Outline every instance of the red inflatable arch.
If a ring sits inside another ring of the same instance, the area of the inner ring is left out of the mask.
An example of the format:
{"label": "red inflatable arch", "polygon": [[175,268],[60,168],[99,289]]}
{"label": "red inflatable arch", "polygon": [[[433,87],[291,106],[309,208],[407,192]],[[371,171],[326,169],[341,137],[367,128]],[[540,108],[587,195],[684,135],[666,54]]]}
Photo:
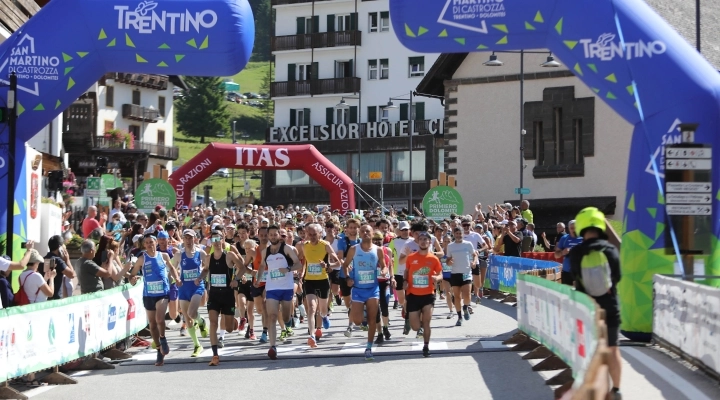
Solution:
{"label": "red inflatable arch", "polygon": [[239,145],[212,143],[189,161],[181,166],[169,177],[169,181],[175,189],[177,196],[177,208],[191,204],[190,196],[193,189],[219,169],[226,168],[273,170],[302,170],[329,192],[331,207],[342,212],[355,209],[354,184],[351,179],[328,160],[313,145],[295,145],[289,146],[267,145]]}

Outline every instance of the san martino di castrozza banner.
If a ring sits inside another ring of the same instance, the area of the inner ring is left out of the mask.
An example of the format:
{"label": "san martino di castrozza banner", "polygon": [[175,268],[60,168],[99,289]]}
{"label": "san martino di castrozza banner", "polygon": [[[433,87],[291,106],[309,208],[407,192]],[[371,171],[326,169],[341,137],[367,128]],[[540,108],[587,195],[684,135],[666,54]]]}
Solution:
{"label": "san martino di castrozza banner", "polygon": [[[0,155],[0,189],[15,191],[14,218],[14,254],[20,254],[19,247],[25,236],[27,208],[25,180],[18,178],[25,176],[25,142],[36,134],[106,73],[113,72],[203,76],[226,76],[235,74],[244,68],[252,52],[255,30],[252,12],[246,0],[52,0],[0,45],[0,103],[6,102],[10,72],[15,72],[18,78],[17,105],[17,128],[15,158],[10,160],[7,147],[9,136],[7,124],[0,124],[0,141],[5,147]],[[0,233],[5,231],[8,206],[6,196],[0,197]],[[9,163],[17,164],[13,187],[8,188],[7,167]]]}
{"label": "san martino di castrozza banner", "polygon": [[[654,274],[675,273],[679,257],[666,254],[666,247],[676,248],[666,237],[667,224],[662,157],[665,144],[680,143],[679,123],[698,123],[694,142],[718,147],[720,140],[718,133],[720,77],[713,67],[642,0],[390,0],[391,21],[396,34],[404,46],[417,52],[438,53],[486,52],[496,50],[548,49],[615,111],[635,126],[631,143],[621,254],[623,278],[618,288],[622,305],[622,329],[629,337],[642,338],[652,331],[652,278]],[[720,275],[720,224],[715,216],[712,225],[712,251],[705,261],[705,274]],[[716,217],[720,200],[719,173],[712,173],[712,211]],[[714,160],[712,170],[718,169]]]}

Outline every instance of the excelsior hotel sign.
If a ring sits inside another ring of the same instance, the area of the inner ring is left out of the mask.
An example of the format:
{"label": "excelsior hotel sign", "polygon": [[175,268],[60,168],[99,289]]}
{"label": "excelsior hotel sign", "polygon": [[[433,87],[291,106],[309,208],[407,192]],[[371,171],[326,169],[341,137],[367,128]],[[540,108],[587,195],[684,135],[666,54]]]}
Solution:
{"label": "excelsior hotel sign", "polygon": [[444,132],[443,119],[434,119],[432,120],[414,121],[411,125],[410,121],[389,122],[385,121],[381,122],[356,123],[312,126],[273,127],[269,129],[268,143],[294,143],[320,141],[368,138],[402,137],[424,135],[442,135]]}

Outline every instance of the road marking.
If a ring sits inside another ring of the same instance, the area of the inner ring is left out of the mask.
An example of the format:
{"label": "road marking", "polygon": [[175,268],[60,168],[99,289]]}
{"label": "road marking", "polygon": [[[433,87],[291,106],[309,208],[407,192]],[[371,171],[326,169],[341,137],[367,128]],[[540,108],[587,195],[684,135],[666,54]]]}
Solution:
{"label": "road marking", "polygon": [[620,351],[640,362],[646,366],[658,376],[683,394],[689,399],[696,400],[711,400],[711,398],[707,396],[701,391],[696,388],[692,384],[682,377],[640,351],[638,349],[623,347]]}
{"label": "road marking", "polygon": [[504,342],[500,341],[480,341],[481,345],[483,349],[505,349],[511,347],[515,346],[513,345],[507,345],[502,343]]}
{"label": "road marking", "polygon": [[[447,342],[444,341],[440,342],[436,342],[430,341],[429,344],[429,349],[434,351],[437,350],[448,350],[448,346]],[[413,342],[412,345],[412,351],[420,351],[424,348],[424,343],[422,342]]]}
{"label": "road marking", "polygon": [[[366,343],[345,343],[342,348],[341,352],[352,353],[363,354],[366,348]],[[373,344],[373,351],[377,350],[377,345]]]}

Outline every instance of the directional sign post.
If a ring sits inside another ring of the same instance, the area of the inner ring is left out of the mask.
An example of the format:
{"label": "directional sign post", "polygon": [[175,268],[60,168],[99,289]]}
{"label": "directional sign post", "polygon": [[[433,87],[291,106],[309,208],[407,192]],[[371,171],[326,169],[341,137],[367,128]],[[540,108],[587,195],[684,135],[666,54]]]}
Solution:
{"label": "directional sign post", "polygon": [[528,188],[515,188],[515,194],[518,194],[527,195],[531,193],[531,190]]}

